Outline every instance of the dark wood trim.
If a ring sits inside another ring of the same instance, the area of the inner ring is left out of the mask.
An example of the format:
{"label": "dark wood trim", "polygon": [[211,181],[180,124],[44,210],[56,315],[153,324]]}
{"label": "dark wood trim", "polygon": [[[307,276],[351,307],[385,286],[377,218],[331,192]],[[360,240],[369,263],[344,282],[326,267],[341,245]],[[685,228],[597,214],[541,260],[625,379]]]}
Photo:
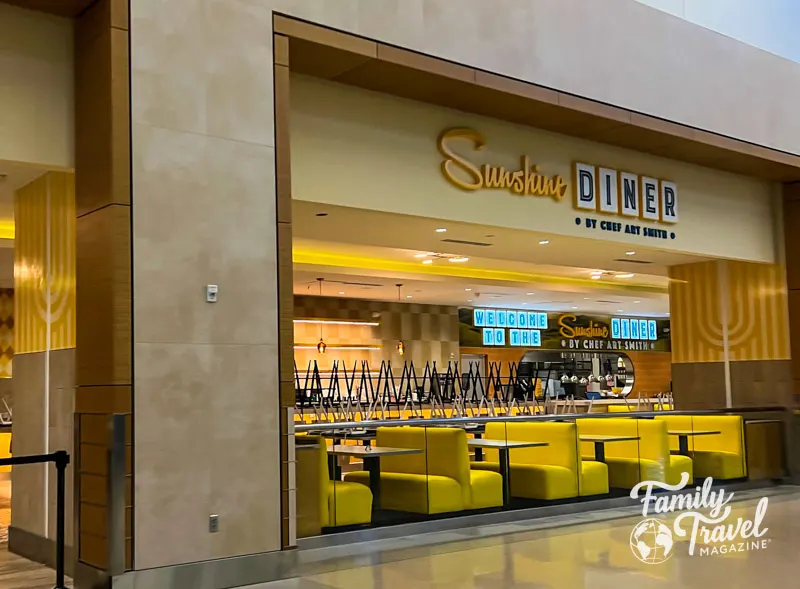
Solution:
{"label": "dark wood trim", "polygon": [[754,144],[627,109],[492,73],[277,14],[274,19],[274,32],[288,37],[291,60],[291,70],[364,88],[496,118],[703,166],[769,180],[786,182],[800,180],[800,156]]}

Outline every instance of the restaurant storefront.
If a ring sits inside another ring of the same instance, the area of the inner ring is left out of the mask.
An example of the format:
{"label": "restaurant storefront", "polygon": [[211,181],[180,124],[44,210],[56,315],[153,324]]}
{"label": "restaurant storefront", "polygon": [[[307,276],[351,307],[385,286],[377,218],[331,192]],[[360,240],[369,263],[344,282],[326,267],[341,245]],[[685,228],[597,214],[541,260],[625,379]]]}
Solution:
{"label": "restaurant storefront", "polygon": [[[782,452],[798,370],[791,358],[789,333],[797,332],[798,245],[792,229],[798,222],[800,165],[793,83],[783,64],[685,22],[679,38],[646,34],[666,26],[641,5],[569,1],[491,8],[433,0],[411,7],[401,2],[207,2],[172,10],[153,0],[70,2],[58,6],[74,35],[74,78],[64,76],[75,111],[74,161],[57,167],[75,171],[75,357],[62,368],[75,379],[53,391],[74,403],[54,404],[31,429],[74,438],[74,509],[67,516],[75,586],[228,587],[274,580],[297,549],[466,525],[472,515],[507,521],[562,509],[598,509],[645,476],[673,483],[685,472],[752,484],[785,476],[793,454]],[[30,478],[37,494],[15,493],[16,524],[27,532],[13,549],[35,559],[50,551],[56,528],[42,478]],[[636,34],[600,44],[592,33],[601,19]],[[695,67],[688,71],[676,50],[687,51]]]}
{"label": "restaurant storefront", "polygon": [[[435,519],[583,502],[591,510],[648,476],[675,485],[681,475],[755,481],[765,472],[746,445],[747,415],[690,416],[670,411],[734,408],[762,385],[740,377],[742,368],[770,372],[775,396],[765,402],[770,406],[788,391],[787,301],[776,227],[782,215],[776,183],[591,140],[522,125],[309,76],[290,75],[291,167],[295,406],[290,409],[296,437],[298,545],[309,547],[348,540],[333,534],[321,544],[317,536]],[[726,471],[709,470],[703,456],[714,449],[731,458]],[[648,411],[648,420],[597,419],[588,415]],[[445,481],[456,481],[472,500],[457,500]],[[650,455],[662,436],[666,455]],[[328,463],[327,474],[319,480],[319,461]]]}

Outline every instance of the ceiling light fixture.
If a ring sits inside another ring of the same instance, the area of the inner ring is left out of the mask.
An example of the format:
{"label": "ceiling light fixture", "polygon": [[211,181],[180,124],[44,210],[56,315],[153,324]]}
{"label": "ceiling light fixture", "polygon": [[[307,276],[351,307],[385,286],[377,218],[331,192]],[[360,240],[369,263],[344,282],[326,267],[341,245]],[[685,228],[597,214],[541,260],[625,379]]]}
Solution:
{"label": "ceiling light fixture", "polygon": [[459,263],[463,263],[468,261],[469,259],[468,257],[459,256],[450,258],[449,259],[450,262]]}
{"label": "ceiling light fixture", "polygon": [[427,260],[423,260],[422,263],[428,265],[433,264],[433,260],[431,259],[425,259]]}
{"label": "ceiling light fixture", "polygon": [[[325,353],[327,346],[323,339],[323,326],[324,325],[320,324],[320,339],[316,347],[318,353],[323,354]],[[319,286],[319,294],[321,297],[323,293],[322,290],[324,278],[317,278]]]}
{"label": "ceiling light fixture", "polygon": [[447,231],[447,229],[445,228],[438,228],[434,231],[438,233],[443,233]]}
{"label": "ceiling light fixture", "polygon": [[472,289],[470,288],[466,288],[465,291],[468,292],[472,291]]}
{"label": "ceiling light fixture", "polygon": [[634,303],[635,304],[640,304],[640,301],[639,300],[635,300]]}
{"label": "ceiling light fixture", "polygon": [[535,294],[534,292],[530,292],[526,293],[527,296],[531,296]]}
{"label": "ceiling light fixture", "polygon": [[627,279],[628,278],[632,278],[636,275],[632,273],[624,273],[622,274],[616,274],[616,277],[619,278]]}
{"label": "ceiling light fixture", "polygon": [[625,255],[630,256],[632,256],[636,254],[636,252],[634,251],[627,251],[626,250]]}
{"label": "ceiling light fixture", "polygon": [[468,299],[467,302],[471,302],[470,303],[474,301],[472,299]]}
{"label": "ceiling light fixture", "polygon": [[[397,352],[401,357],[404,356],[405,351],[405,347],[403,342],[401,338],[400,338],[397,343],[395,347]],[[398,303],[402,302],[401,301],[401,291],[402,283],[396,284],[398,295]]]}
{"label": "ceiling light fixture", "polygon": [[602,275],[600,274],[593,274],[591,277],[592,280],[598,280],[602,278]]}
{"label": "ceiling light fixture", "polygon": [[407,295],[406,298],[409,299],[413,298],[412,295]]}
{"label": "ceiling light fixture", "polygon": [[430,256],[430,254],[426,253],[419,253],[414,255],[415,258],[426,258]]}
{"label": "ceiling light fixture", "polygon": [[578,307],[577,306],[573,306],[572,309],[577,309]]}
{"label": "ceiling light fixture", "polygon": [[619,308],[617,312],[620,313],[624,313],[624,310],[620,309]]}
{"label": "ceiling light fixture", "polygon": [[340,325],[367,326],[378,326],[381,324],[377,322],[351,321],[328,320],[322,319],[294,319],[292,323],[305,324],[317,324]]}
{"label": "ceiling light fixture", "polygon": [[343,291],[341,291],[337,294],[341,295],[345,295],[345,292]]}
{"label": "ceiling light fixture", "polygon": [[540,242],[539,240],[539,245],[547,245],[551,242],[548,240],[541,240]]}

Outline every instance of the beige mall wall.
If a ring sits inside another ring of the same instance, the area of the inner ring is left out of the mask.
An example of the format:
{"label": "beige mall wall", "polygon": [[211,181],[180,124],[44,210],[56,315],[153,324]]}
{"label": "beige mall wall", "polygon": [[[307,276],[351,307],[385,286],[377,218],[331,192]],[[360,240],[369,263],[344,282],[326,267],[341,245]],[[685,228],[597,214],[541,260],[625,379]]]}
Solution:
{"label": "beige mall wall", "polygon": [[74,167],[73,34],[72,22],[68,19],[14,7],[0,3],[0,126],[0,160],[16,161],[54,168],[70,169]]}
{"label": "beige mall wall", "polygon": [[[800,117],[794,99],[800,92],[800,66],[627,0],[526,2],[515,0],[336,0],[219,0],[193,1],[131,0],[131,79],[135,398],[135,568],[142,569],[280,549],[281,541],[278,412],[275,170],[271,23],[274,10],[385,42],[758,143],[800,153]],[[204,303],[204,286],[219,284],[219,303]],[[208,534],[208,514],[220,514],[220,534]]]}
{"label": "beige mall wall", "polygon": [[[771,183],[501,121],[303,76],[291,77],[291,143],[294,198],[314,202],[517,229],[618,242],[632,246],[651,246],[666,250],[763,262],[775,261],[774,206],[779,196],[777,186]],[[578,161],[668,180],[677,184],[679,223],[663,224],[591,212],[593,219],[635,224],[676,233],[676,239],[658,240],[644,236],[588,229],[574,220],[586,214],[573,208],[572,162]],[[441,173],[442,156],[437,149],[437,138],[444,129],[467,128],[480,132],[488,144],[477,152],[469,140],[452,140],[446,145],[475,165],[503,166],[508,170],[520,170],[520,156],[525,155],[548,177],[558,175],[568,183],[567,193],[560,201],[550,197],[521,197],[508,190],[486,189],[468,192],[453,186]]]}

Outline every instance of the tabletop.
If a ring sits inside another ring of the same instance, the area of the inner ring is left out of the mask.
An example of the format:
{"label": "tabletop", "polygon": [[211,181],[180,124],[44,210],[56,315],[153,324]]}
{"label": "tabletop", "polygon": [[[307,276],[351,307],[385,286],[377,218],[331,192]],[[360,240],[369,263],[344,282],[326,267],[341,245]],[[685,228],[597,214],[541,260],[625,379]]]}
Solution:
{"label": "tabletop", "polygon": [[701,430],[669,430],[669,435],[682,436],[691,436],[714,435],[721,434],[721,431]]}
{"label": "tabletop", "polygon": [[376,457],[406,455],[419,454],[423,452],[421,449],[405,448],[396,448],[376,446],[352,446],[336,445],[328,447],[328,453],[341,456],[366,457]]}
{"label": "tabletop", "polygon": [[635,441],[641,439],[637,436],[606,435],[580,435],[579,437],[580,441],[587,442],[614,442],[631,441]]}
{"label": "tabletop", "polygon": [[332,431],[327,431],[320,434],[323,437],[331,439],[375,439],[377,435],[376,430],[353,430],[349,431],[336,430]]}
{"label": "tabletop", "polygon": [[468,439],[467,443],[469,447],[477,448],[498,449],[526,448],[531,447],[542,447],[550,445],[546,442],[517,441],[488,439]]}

